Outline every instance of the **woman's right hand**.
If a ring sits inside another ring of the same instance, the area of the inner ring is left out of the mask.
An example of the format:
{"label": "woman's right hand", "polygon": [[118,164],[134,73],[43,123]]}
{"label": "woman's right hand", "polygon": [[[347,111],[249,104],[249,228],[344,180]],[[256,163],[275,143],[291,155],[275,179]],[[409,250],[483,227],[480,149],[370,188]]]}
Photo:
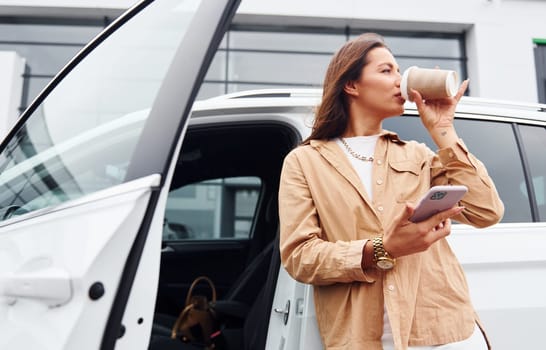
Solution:
{"label": "woman's right hand", "polygon": [[406,204],[405,210],[401,213],[398,216],[387,229],[383,237],[383,245],[385,250],[390,256],[395,258],[420,252],[427,250],[433,243],[449,235],[451,231],[451,222],[450,218],[457,215],[463,211],[464,207],[454,207],[436,214],[428,219],[417,223],[413,223],[408,219],[413,215],[414,207],[409,204]]}

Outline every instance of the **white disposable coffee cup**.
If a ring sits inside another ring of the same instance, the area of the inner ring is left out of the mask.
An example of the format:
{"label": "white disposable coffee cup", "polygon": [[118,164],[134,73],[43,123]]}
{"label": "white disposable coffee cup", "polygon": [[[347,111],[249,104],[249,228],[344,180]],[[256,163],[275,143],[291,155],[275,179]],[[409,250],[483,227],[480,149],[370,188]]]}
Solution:
{"label": "white disposable coffee cup", "polygon": [[405,70],[403,74],[400,87],[402,96],[404,99],[412,101],[410,94],[411,89],[417,90],[424,99],[439,99],[448,97],[452,97],[457,93],[459,86],[459,82],[457,73],[451,70],[431,69],[420,68],[416,66],[412,66]]}

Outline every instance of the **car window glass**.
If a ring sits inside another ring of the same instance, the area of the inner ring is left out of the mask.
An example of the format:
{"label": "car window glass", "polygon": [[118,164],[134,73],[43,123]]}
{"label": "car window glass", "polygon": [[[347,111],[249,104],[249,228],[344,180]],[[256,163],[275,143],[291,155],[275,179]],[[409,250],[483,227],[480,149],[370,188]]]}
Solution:
{"label": "car window glass", "polygon": [[[520,156],[511,124],[491,121],[481,121],[457,118],[455,124],[458,134],[473,154],[484,163],[494,183],[505,206],[505,212],[502,222],[532,222],[530,205]],[[406,116],[401,118],[393,118],[385,121],[384,128],[396,131],[402,139],[415,140],[426,143],[434,152],[437,148],[417,117]]]}
{"label": "car window glass", "polygon": [[261,187],[261,180],[257,177],[231,177],[204,181],[187,185],[171,191],[168,198],[163,229],[163,240],[205,240],[228,239],[248,239],[251,231]]}
{"label": "car window glass", "polygon": [[528,161],[531,178],[537,204],[540,221],[546,221],[546,161],[544,151],[546,148],[546,130],[544,127],[532,126],[521,126],[520,130],[525,153]]}
{"label": "car window glass", "polygon": [[126,23],[95,49],[67,75],[33,112],[26,122],[13,135],[0,154],[0,221],[16,214],[21,214],[80,197],[86,194],[125,182],[126,171],[152,105],[166,72],[179,44],[183,38],[200,1],[165,0],[153,3]]}
{"label": "car window glass", "polygon": [[493,180],[505,207],[505,211],[502,222],[531,222],[532,218],[527,188],[524,176],[523,167],[513,129],[511,124],[491,121],[464,120],[458,119],[455,125],[460,136],[473,154],[485,164],[490,175]]}

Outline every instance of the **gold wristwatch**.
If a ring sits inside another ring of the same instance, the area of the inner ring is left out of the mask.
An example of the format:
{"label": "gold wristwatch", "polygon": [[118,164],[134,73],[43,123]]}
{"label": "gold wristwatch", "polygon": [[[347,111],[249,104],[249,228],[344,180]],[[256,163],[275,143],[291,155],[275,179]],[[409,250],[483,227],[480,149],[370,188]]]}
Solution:
{"label": "gold wristwatch", "polygon": [[373,260],[378,268],[385,271],[391,270],[396,264],[396,259],[392,258],[385,250],[383,244],[383,239],[382,235],[377,237],[373,238],[372,242],[373,246],[374,256]]}

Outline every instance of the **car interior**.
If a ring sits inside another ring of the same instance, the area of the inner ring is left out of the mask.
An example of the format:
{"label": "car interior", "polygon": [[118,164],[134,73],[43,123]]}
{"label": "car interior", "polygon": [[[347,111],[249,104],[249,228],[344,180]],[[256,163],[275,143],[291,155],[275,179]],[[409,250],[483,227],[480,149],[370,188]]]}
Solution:
{"label": "car interior", "polygon": [[[213,282],[216,294],[214,309],[220,322],[222,349],[264,349],[280,259],[278,247],[278,210],[277,197],[279,178],[284,157],[299,141],[298,134],[288,126],[278,123],[250,122],[234,123],[228,125],[223,123],[190,125],[185,137],[172,182],[165,216],[159,284],[150,349],[204,349],[205,345],[171,339],[171,330],[178,316],[185,306],[186,297],[193,281],[200,276],[205,276]],[[211,287],[206,283],[198,283],[191,292],[212,299]]]}

